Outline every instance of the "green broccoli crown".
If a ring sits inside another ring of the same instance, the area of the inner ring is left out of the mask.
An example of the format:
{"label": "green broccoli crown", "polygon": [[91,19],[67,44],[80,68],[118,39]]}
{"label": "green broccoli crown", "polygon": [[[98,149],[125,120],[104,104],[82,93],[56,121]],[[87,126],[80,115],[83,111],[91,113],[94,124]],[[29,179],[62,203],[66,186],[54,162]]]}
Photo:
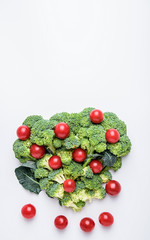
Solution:
{"label": "green broccoli crown", "polygon": [[67,150],[63,149],[58,150],[60,149],[58,149],[56,152],[56,154],[60,157],[63,164],[66,165],[70,165],[72,161],[72,151]]}
{"label": "green broccoli crown", "polygon": [[87,178],[93,178],[93,174],[94,176],[93,172],[89,166],[85,167],[83,169],[83,176]]}
{"label": "green broccoli crown", "polygon": [[14,142],[13,146],[13,150],[15,154],[15,157],[22,163],[24,163],[30,160],[31,161],[36,161],[36,159],[31,156],[30,153],[30,148],[32,144],[30,140],[28,139],[25,141],[23,141],[18,139]]}
{"label": "green broccoli crown", "polygon": [[100,174],[100,176],[102,180],[103,183],[106,183],[112,179],[112,175],[109,171],[104,169]]}
{"label": "green broccoli crown", "polygon": [[52,156],[52,154],[45,154],[43,158],[39,159],[36,164],[37,164],[37,168],[45,168],[49,170],[52,170],[49,165],[48,162],[49,160]]}
{"label": "green broccoli crown", "polygon": [[100,188],[94,191],[92,198],[95,199],[101,199],[105,198],[106,194],[105,188],[101,186]]}
{"label": "green broccoli crown", "polygon": [[92,123],[90,117],[90,112],[95,109],[90,107],[88,108],[82,109],[84,110],[80,112],[81,119],[80,124],[82,127],[90,127],[88,126],[92,125]]}
{"label": "green broccoli crown", "polygon": [[89,139],[89,141],[92,146],[95,146],[99,144],[100,143],[106,143],[105,132],[106,134],[106,132],[101,125],[92,125],[94,126],[90,126],[87,130],[87,132]]}
{"label": "green broccoli crown", "polygon": [[61,184],[65,181],[65,176],[64,178],[63,170],[61,169],[56,169],[58,170],[53,170],[49,172],[48,177],[49,180],[52,180],[57,182]]}
{"label": "green broccoli crown", "polygon": [[92,190],[96,190],[100,188],[102,183],[102,180],[100,176],[98,175],[93,175],[93,178],[91,179],[83,177],[80,179],[82,179],[84,183],[86,188]]}
{"label": "green broccoli crown", "polygon": [[71,195],[67,193],[65,193],[63,198],[60,200],[60,204],[65,206],[71,208],[76,212],[80,211],[85,205],[86,204],[82,201],[76,202],[78,203],[73,202],[72,198],[71,200]]}
{"label": "green broccoli crown", "polygon": [[46,190],[47,195],[50,197],[55,198],[53,197],[60,199],[62,199],[64,195],[64,190],[63,185],[55,182],[51,184],[50,185]]}
{"label": "green broccoli crown", "polygon": [[35,178],[39,179],[48,177],[49,171],[43,168],[37,168],[34,172],[34,174]]}
{"label": "green broccoli crown", "polygon": [[122,160],[121,157],[117,157],[117,159],[113,166],[110,168],[113,169],[115,171],[116,171],[121,168],[122,164]]}
{"label": "green broccoli crown", "polygon": [[63,140],[56,138],[54,138],[53,143],[54,148],[56,148],[56,149],[61,147],[63,144]]}
{"label": "green broccoli crown", "polygon": [[64,145],[66,148],[67,149],[72,149],[76,148],[80,146],[80,142],[79,138],[75,135],[74,134],[70,134],[69,137],[64,140]]}
{"label": "green broccoli crown", "polygon": [[43,190],[45,190],[49,188],[51,184],[52,184],[54,183],[47,178],[42,178],[41,180],[40,178],[39,185],[40,183],[40,188]]}
{"label": "green broccoli crown", "polygon": [[83,168],[81,164],[79,163],[77,163],[74,161],[73,160],[69,166],[65,166],[65,165],[63,166],[63,170],[65,177],[65,178],[69,178],[74,179],[78,178],[78,177],[83,175]]}
{"label": "green broccoli crown", "polygon": [[131,143],[129,138],[127,137],[129,136],[123,135],[124,136],[120,137],[119,141],[117,143],[111,144],[107,144],[107,148],[108,148],[110,152],[119,157],[125,156],[126,155],[130,152],[131,148]]}
{"label": "green broccoli crown", "polygon": [[81,141],[81,148],[85,150],[89,153],[90,149],[90,143],[88,139],[87,138],[83,138]]}
{"label": "green broccoli crown", "polygon": [[35,123],[40,120],[43,120],[43,117],[39,115],[32,115],[30,116],[29,116],[24,120],[23,125],[25,125],[29,127],[30,128],[32,128]]}

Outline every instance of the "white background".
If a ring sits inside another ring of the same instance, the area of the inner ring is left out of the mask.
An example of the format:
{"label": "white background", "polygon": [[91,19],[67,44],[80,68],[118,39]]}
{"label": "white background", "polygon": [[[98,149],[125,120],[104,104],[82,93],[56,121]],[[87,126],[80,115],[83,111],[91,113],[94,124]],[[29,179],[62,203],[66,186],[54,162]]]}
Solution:
{"label": "white background", "polygon": [[[87,239],[124,240],[128,239],[149,240],[150,232],[150,209],[149,178],[150,159],[149,155],[150,127],[150,110],[149,106],[150,78],[150,1],[142,0],[105,0],[85,0],[45,0],[41,1],[37,0],[0,0],[0,128],[0,144],[1,148],[0,173],[1,192],[0,199],[0,239],[5,240],[57,239],[66,240]],[[38,196],[24,190],[15,177],[14,170],[19,164],[12,151],[12,145],[16,137],[16,129],[29,114],[40,114],[47,118],[57,112],[65,111],[72,112],[78,112],[88,105],[106,111],[111,111],[117,113],[119,117],[127,123],[129,136],[133,144],[131,153],[124,159],[122,168],[113,177],[122,184],[122,192],[114,198],[108,196],[102,201],[95,200],[92,204],[87,204],[81,213],[73,213],[71,209],[62,208],[58,204],[57,200],[49,199],[44,192]],[[24,220],[20,213],[21,207],[27,203],[33,203],[37,209],[37,216],[31,221]],[[93,232],[89,234],[82,232],[79,227],[80,219],[86,216],[92,217],[95,221],[96,226]],[[113,226],[109,228],[102,227],[98,222],[98,216],[103,211],[109,211],[114,215],[115,221]],[[66,215],[69,221],[67,229],[59,232],[53,225],[54,218],[60,214]]]}

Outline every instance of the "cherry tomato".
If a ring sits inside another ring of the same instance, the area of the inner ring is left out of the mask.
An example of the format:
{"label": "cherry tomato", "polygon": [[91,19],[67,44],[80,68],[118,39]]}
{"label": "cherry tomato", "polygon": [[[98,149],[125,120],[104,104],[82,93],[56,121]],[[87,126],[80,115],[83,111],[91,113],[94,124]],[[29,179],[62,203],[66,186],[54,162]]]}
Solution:
{"label": "cherry tomato", "polygon": [[69,192],[70,193],[74,191],[76,187],[76,184],[74,180],[72,179],[68,179],[64,181],[63,185],[64,191]]}
{"label": "cherry tomato", "polygon": [[23,206],[21,210],[21,212],[23,216],[23,217],[28,219],[33,218],[36,214],[36,208],[31,204],[27,204]]}
{"label": "cherry tomato", "polygon": [[48,162],[49,166],[53,169],[59,169],[62,165],[61,158],[59,156],[55,155],[51,157]]}
{"label": "cherry tomato", "polygon": [[84,218],[80,221],[80,225],[81,229],[85,232],[90,232],[94,229],[95,225],[95,222],[90,218],[86,217]]}
{"label": "cherry tomato", "polygon": [[111,129],[107,130],[107,131],[105,135],[105,139],[106,137],[107,142],[111,143],[115,143],[119,141],[120,135],[117,129]]}
{"label": "cherry tomato", "polygon": [[61,230],[67,227],[68,223],[68,219],[64,216],[62,215],[60,215],[56,217],[54,221],[54,226],[55,224],[56,228],[61,229]]}
{"label": "cherry tomato", "polygon": [[20,140],[27,140],[30,136],[30,128],[27,126],[25,125],[21,125],[23,126],[18,127],[17,131],[17,135]]}
{"label": "cherry tomato", "polygon": [[92,122],[97,124],[103,121],[103,112],[101,110],[95,109],[93,110],[92,110],[90,114],[90,118]]}
{"label": "cherry tomato", "polygon": [[58,123],[55,127],[54,132],[57,138],[58,137],[60,139],[64,139],[68,137],[70,133],[70,128],[68,124],[63,122]]}
{"label": "cherry tomato", "polygon": [[42,158],[45,154],[45,150],[44,146],[40,146],[36,144],[33,144],[30,148],[30,152],[31,156],[37,159],[38,159]]}
{"label": "cherry tomato", "polygon": [[110,180],[106,185],[105,190],[106,188],[106,192],[110,195],[114,196],[120,193],[121,189],[121,187],[120,183],[114,180]]}
{"label": "cherry tomato", "polygon": [[98,160],[92,160],[89,165],[94,174],[96,174],[100,172],[102,172],[100,171],[104,168],[103,167],[102,163]]}
{"label": "cherry tomato", "polygon": [[85,160],[87,156],[86,151],[80,148],[78,148],[74,150],[72,154],[73,160],[77,162],[83,162]]}
{"label": "cherry tomato", "polygon": [[104,226],[111,226],[113,224],[114,220],[113,216],[111,216],[113,215],[108,212],[104,212],[100,214],[99,219],[99,223]]}

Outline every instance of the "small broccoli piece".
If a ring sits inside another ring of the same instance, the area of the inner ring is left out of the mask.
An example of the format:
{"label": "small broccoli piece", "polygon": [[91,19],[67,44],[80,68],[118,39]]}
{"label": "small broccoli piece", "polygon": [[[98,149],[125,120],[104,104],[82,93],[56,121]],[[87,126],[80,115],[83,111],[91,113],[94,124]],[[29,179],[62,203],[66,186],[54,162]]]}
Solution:
{"label": "small broccoli piece", "polygon": [[107,146],[106,143],[102,143],[104,142],[100,143],[96,146],[95,146],[94,150],[99,153],[100,153],[106,150]]}
{"label": "small broccoli piece", "polygon": [[77,135],[77,136],[81,141],[84,137],[85,138],[88,136],[87,133],[88,128],[81,127],[78,132]]}
{"label": "small broccoli piece", "polygon": [[121,169],[122,163],[121,157],[117,157],[117,159],[113,166],[110,168],[113,169],[115,171],[117,171],[120,167]]}
{"label": "small broccoli piece", "polygon": [[58,170],[54,170],[50,171],[48,175],[48,179],[51,180],[55,181],[61,184],[65,181],[65,178],[63,174],[63,170],[61,169],[56,169]]}
{"label": "small broccoli piece", "polygon": [[88,136],[90,144],[93,146],[95,146],[99,144],[100,143],[106,143],[105,132],[106,134],[106,132],[101,125],[93,125],[89,127],[87,131]]}
{"label": "small broccoli piece", "polygon": [[56,149],[61,147],[63,143],[63,140],[56,138],[53,140],[53,145],[55,149],[56,147]]}
{"label": "small broccoli piece", "polygon": [[36,161],[36,159],[31,156],[30,153],[30,148],[32,144],[28,138],[26,141],[23,141],[18,139],[14,142],[13,146],[13,150],[15,154],[15,157],[22,163],[24,163],[30,160],[31,161]]}
{"label": "small broccoli piece", "polygon": [[75,133],[76,135],[80,128],[81,115],[78,113],[72,113],[68,116],[70,117],[67,119],[67,124],[69,125],[71,132]]}
{"label": "small broccoli piece", "polygon": [[71,133],[69,136],[70,137],[67,137],[64,141],[64,145],[66,148],[67,149],[72,149],[76,148],[80,146],[80,141],[78,137]]}
{"label": "small broccoli piece", "polygon": [[83,138],[81,141],[81,148],[85,150],[87,150],[87,155],[89,153],[90,149],[90,144],[88,139],[87,138]]}
{"label": "small broccoli piece", "polygon": [[76,212],[77,212],[81,211],[83,207],[84,207],[86,203],[84,201],[80,201],[74,204],[77,206],[75,208],[71,208]]}
{"label": "small broccoli piece", "polygon": [[50,182],[48,178],[42,178],[41,180],[40,178],[39,185],[40,183],[40,188],[43,190],[45,190],[49,188],[52,183],[53,185],[53,183],[51,180]]}
{"label": "small broccoli piece", "polygon": [[25,125],[29,127],[31,129],[36,122],[40,120],[43,120],[42,116],[38,115],[33,115],[29,116],[24,120],[23,125]]}
{"label": "small broccoli piece", "polygon": [[119,141],[117,143],[111,144],[108,143],[107,146],[107,150],[108,148],[110,152],[119,157],[125,156],[126,155],[130,152],[131,148],[131,143],[129,138],[127,137],[129,136],[123,135],[124,136],[120,137]]}
{"label": "small broccoli piece", "polygon": [[100,174],[100,176],[102,180],[103,183],[106,183],[112,179],[112,175],[109,171],[104,169]]}
{"label": "small broccoli piece", "polygon": [[94,175],[92,179],[87,178],[83,177],[81,179],[84,183],[86,188],[90,189],[91,190],[96,190],[100,188],[102,183],[102,180],[100,176],[98,175]]}
{"label": "small broccoli piece", "polygon": [[36,144],[42,146],[40,145],[44,145],[48,147],[46,148],[50,150],[54,153],[55,153],[55,149],[52,143],[53,139],[55,135],[53,130],[51,129],[51,125],[50,121],[46,120],[40,120],[36,122],[33,126],[31,130],[31,134],[30,136],[31,142],[36,143]]}
{"label": "small broccoli piece", "polygon": [[55,182],[55,183],[50,184],[50,185],[46,190],[47,195],[52,198],[55,198],[53,197],[60,199],[62,199],[64,195],[64,190],[63,185]]}
{"label": "small broccoli piece", "polygon": [[104,188],[101,186],[99,189],[95,190],[92,196],[93,199],[102,199],[106,196],[106,192]]}
{"label": "small broccoli piece", "polygon": [[90,127],[88,126],[92,125],[91,119],[90,118],[90,114],[93,109],[94,111],[94,108],[88,107],[90,108],[85,108],[84,110],[80,112],[81,118],[80,125],[83,127]]}
{"label": "small broccoli piece", "polygon": [[63,149],[58,150],[60,149],[58,149],[56,152],[56,154],[60,157],[63,164],[66,165],[70,165],[70,164],[72,161],[72,151],[67,150]]}
{"label": "small broccoli piece", "polygon": [[58,123],[63,122],[67,123],[67,122],[69,118],[70,114],[66,112],[61,112],[63,113],[59,113],[55,114],[51,117],[49,121],[50,121],[51,126],[54,130],[54,128]]}
{"label": "small broccoli piece", "polygon": [[43,168],[37,168],[34,172],[34,174],[35,178],[39,179],[48,177],[48,175],[49,171]]}
{"label": "small broccoli piece", "polygon": [[93,174],[94,175],[92,170],[91,170],[90,166],[86,166],[88,167],[84,167],[83,170],[83,176],[87,178],[93,178]]}
{"label": "small broccoli piece", "polygon": [[39,159],[37,162],[37,168],[45,168],[49,170],[52,170],[49,165],[48,162],[49,160],[52,156],[52,154],[45,154],[43,158]]}
{"label": "small broccoli piece", "polygon": [[71,198],[70,194],[66,193],[65,193],[63,198],[62,199],[61,201],[60,199],[60,205],[63,205],[67,207],[71,207],[73,210],[73,211],[77,212],[81,210],[82,208],[83,206],[84,208],[85,203],[81,201],[77,202],[79,203],[74,203]]}
{"label": "small broccoli piece", "polygon": [[118,118],[117,115],[111,112],[105,112],[104,114],[104,118],[102,122],[101,121],[101,125],[105,130],[106,131],[111,128],[114,128],[118,130],[120,135],[121,136],[125,134],[126,134],[126,127],[125,123]]}
{"label": "small broccoli piece", "polygon": [[83,175],[83,168],[81,164],[79,163],[77,163],[74,161],[73,160],[69,166],[63,166],[63,169],[65,177],[66,178],[76,179],[78,177]]}

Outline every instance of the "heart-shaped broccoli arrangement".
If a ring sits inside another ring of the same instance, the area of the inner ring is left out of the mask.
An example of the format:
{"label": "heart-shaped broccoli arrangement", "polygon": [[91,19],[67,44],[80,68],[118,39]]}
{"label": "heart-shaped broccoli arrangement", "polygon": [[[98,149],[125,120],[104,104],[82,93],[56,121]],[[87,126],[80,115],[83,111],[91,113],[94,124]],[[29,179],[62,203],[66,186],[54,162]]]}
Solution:
{"label": "heart-shaped broccoli arrangement", "polygon": [[122,160],[121,158],[129,153],[131,148],[131,143],[127,135],[126,127],[125,123],[118,118],[113,112],[105,112],[104,114],[99,110],[92,108],[86,108],[79,113],[70,113],[64,112],[55,114],[48,120],[44,120],[41,116],[35,115],[27,117],[21,126],[17,130],[18,139],[13,143],[13,149],[16,157],[22,164],[21,166],[15,169],[16,176],[23,187],[37,194],[43,189],[50,198],[58,198],[60,204],[71,208],[75,211],[80,211],[85,204],[87,200],[90,201],[95,198],[102,199],[107,195],[103,184],[106,183],[112,179],[112,175],[109,170],[117,171],[122,166]]}

